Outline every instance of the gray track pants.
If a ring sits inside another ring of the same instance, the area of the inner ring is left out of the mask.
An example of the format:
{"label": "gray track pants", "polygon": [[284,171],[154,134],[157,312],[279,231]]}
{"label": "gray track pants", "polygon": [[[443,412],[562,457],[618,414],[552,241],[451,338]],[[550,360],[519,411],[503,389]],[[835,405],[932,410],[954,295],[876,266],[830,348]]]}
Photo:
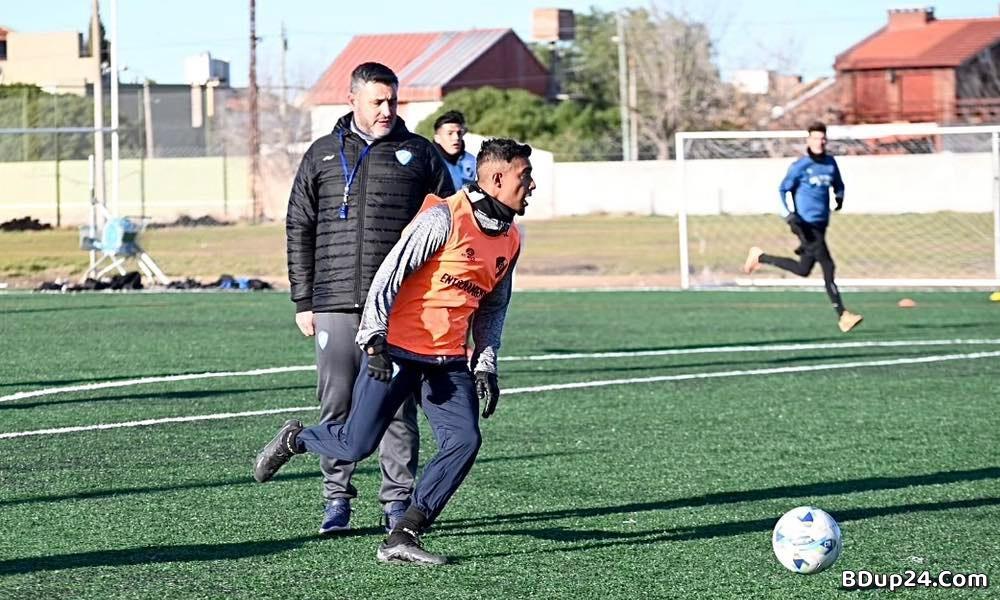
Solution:
{"label": "gray track pants", "polygon": [[[320,405],[320,423],[345,422],[351,407],[353,386],[361,364],[362,352],[355,342],[360,320],[360,313],[314,313],[317,374],[317,393]],[[411,396],[400,407],[393,418],[379,447],[382,483],[378,499],[383,503],[410,499],[418,463],[419,438],[416,417],[417,413],[415,399]],[[326,500],[357,497],[357,490],[350,482],[357,464],[323,457],[319,462],[324,476],[323,495]]]}

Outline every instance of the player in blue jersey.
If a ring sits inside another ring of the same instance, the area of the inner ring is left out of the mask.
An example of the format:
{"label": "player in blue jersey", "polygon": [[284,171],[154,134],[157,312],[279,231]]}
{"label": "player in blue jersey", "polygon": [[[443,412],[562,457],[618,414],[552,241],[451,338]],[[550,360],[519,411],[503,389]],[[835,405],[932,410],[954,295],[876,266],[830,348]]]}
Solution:
{"label": "player in blue jersey", "polygon": [[[842,210],[845,186],[835,159],[826,153],[827,139],[825,123],[816,121],[808,127],[806,143],[807,154],[792,164],[780,186],[781,212],[793,233],[799,238],[800,246],[795,252],[800,255],[798,260],[766,254],[760,247],[751,247],[744,265],[744,272],[753,273],[765,263],[804,277],[809,275],[815,264],[819,263],[823,273],[826,291],[838,316],[838,326],[842,332],[849,332],[862,321],[862,316],[846,310],[834,280],[835,265],[826,242],[825,236],[830,217],[830,190],[833,190],[836,211]],[[790,193],[792,204],[787,202]]]}

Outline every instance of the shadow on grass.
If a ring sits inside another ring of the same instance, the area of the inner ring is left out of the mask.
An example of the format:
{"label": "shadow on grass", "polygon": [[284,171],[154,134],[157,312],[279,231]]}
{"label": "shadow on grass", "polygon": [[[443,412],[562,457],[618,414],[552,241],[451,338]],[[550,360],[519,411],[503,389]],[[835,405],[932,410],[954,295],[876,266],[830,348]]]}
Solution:
{"label": "shadow on grass", "polygon": [[[569,349],[565,347],[551,348],[541,348],[538,353],[555,355],[566,354],[620,352],[641,352],[675,350],[685,350],[703,348],[724,348],[750,346],[763,346],[781,344],[794,344],[827,343],[834,341],[843,341],[843,335],[832,335],[785,339],[756,339],[751,341],[718,343],[714,344],[680,344],[665,346],[644,346],[605,348],[588,348],[576,347]],[[835,321],[831,321],[831,327],[835,329]]]}
{"label": "shadow on grass", "polygon": [[[854,359],[864,359],[883,360],[887,358],[900,358],[900,354],[885,355],[873,354],[868,352],[814,355],[804,355],[767,359],[749,357],[743,360],[724,360],[709,362],[660,365],[649,364],[640,366],[616,367],[601,366],[589,368],[562,368],[554,363],[570,361],[546,361],[544,365],[536,363],[536,368],[503,367],[503,374],[507,375],[512,373],[529,374],[547,373],[568,374],[581,373],[598,375],[602,373],[644,371],[652,371],[696,369],[712,367],[742,367],[746,369],[760,369],[804,362],[815,365],[815,361],[832,361]],[[652,357],[634,357],[638,360]],[[923,356],[915,354],[911,356]]]}
{"label": "shadow on grass", "polygon": [[80,311],[95,310],[126,310],[136,308],[154,307],[159,308],[176,306],[168,303],[146,303],[144,304],[118,304],[78,305],[71,305],[55,307],[12,309],[5,311],[8,314],[21,314],[70,311],[75,313]]}
{"label": "shadow on grass", "polygon": [[107,566],[115,567],[145,564],[228,560],[276,554],[299,548],[308,542],[321,539],[317,534],[281,540],[212,544],[197,544],[166,546],[154,546],[85,552],[16,559],[0,560],[0,576],[68,569]]}
{"label": "shadow on grass", "polygon": [[932,329],[948,330],[953,329],[974,329],[979,330],[996,324],[995,320],[994,322],[974,322],[952,323],[943,322],[941,323],[906,323],[901,325],[902,328],[907,329],[925,330]]}
{"label": "shadow on grass", "polygon": [[[498,535],[527,536],[542,540],[558,542],[563,545],[527,551],[522,554],[581,551],[618,546],[717,538],[741,535],[749,533],[770,531],[776,522],[776,518],[720,523],[693,527],[629,532],[598,530],[591,531],[556,528],[528,529],[469,533],[460,535]],[[1000,505],[1000,497],[986,497],[966,500],[919,503],[894,506],[846,509],[839,510],[832,506],[829,512],[841,523],[902,514],[976,508]],[[459,560],[506,557],[513,553],[484,553],[460,556]]]}
{"label": "shadow on grass", "polygon": [[1000,478],[1000,467],[988,467],[979,469],[960,471],[944,471],[930,474],[893,477],[877,477],[831,482],[825,482],[733,492],[721,492],[686,498],[619,505],[512,514],[447,521],[435,524],[435,530],[446,531],[460,528],[538,522],[568,518],[583,518],[661,510],[789,498],[808,498],[821,496],[906,488],[916,486],[934,485],[994,479]]}
{"label": "shadow on grass", "polygon": [[95,397],[64,399],[60,400],[47,400],[24,403],[18,402],[0,404],[0,411],[54,406],[66,404],[76,404],[117,401],[140,400],[171,400],[202,399],[219,396],[236,396],[244,394],[267,392],[280,392],[307,389],[315,389],[315,384],[305,385],[240,389],[202,390],[173,391],[149,393],[130,393],[119,395],[110,395]]}
{"label": "shadow on grass", "polygon": [[[42,496],[36,496],[6,500],[0,500],[0,506],[5,507],[56,502],[111,498],[135,495],[217,488],[244,485],[260,486],[252,480],[250,473],[250,462],[248,458],[246,477],[233,478],[219,481],[198,482],[186,484],[127,488],[118,488]],[[577,452],[561,452],[543,453],[512,456],[497,456],[480,458],[477,463],[499,463],[536,460],[565,456],[574,456],[588,453],[592,451],[581,451]],[[277,475],[274,482],[293,481],[305,479],[318,479],[322,476],[318,469],[314,471]],[[369,475],[379,472],[378,462],[371,460],[362,463],[355,471],[355,475]]]}

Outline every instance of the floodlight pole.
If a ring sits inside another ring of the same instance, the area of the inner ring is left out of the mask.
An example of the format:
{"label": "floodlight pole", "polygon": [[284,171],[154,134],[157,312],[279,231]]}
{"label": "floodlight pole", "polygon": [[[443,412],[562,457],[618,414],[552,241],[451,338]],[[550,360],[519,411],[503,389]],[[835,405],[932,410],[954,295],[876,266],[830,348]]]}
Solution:
{"label": "floodlight pole", "polygon": [[101,58],[102,40],[100,22],[99,0],[92,0],[91,45],[91,50],[94,67],[94,146],[95,172],[94,185],[95,197],[101,204],[106,204],[104,169],[103,101],[103,79]]}
{"label": "floodlight pole", "polygon": [[260,154],[257,75],[256,70],[256,49],[257,45],[256,28],[256,15],[255,0],[250,0],[249,6],[250,14],[250,54],[249,77],[249,108],[250,130],[249,135],[250,149],[250,189],[252,205],[252,212],[251,219],[253,223],[257,222],[259,210],[259,198],[258,181]]}
{"label": "floodlight pole", "polygon": [[119,83],[118,60],[118,0],[111,0],[111,15],[110,19],[111,33],[110,62],[110,91],[111,97],[110,101],[111,137],[111,156],[112,166],[111,215],[119,216],[120,204],[120,165],[119,114]]}
{"label": "floodlight pole", "polygon": [[[95,195],[95,156],[92,154],[88,156],[88,188],[90,204],[89,227],[88,232],[89,236],[97,236],[97,201]],[[97,258],[95,249],[92,246],[89,250],[89,267],[86,273],[87,277],[95,269]]]}
{"label": "floodlight pole", "polygon": [[687,207],[686,195],[684,151],[685,135],[679,132],[675,136],[675,168],[678,174],[677,178],[678,192],[676,196],[678,203],[678,227],[680,274],[680,283],[681,289],[688,290],[690,286],[689,267],[688,238]]}
{"label": "floodlight pole", "polygon": [[619,95],[619,102],[622,138],[622,161],[631,160],[630,152],[631,148],[630,138],[629,114],[627,104],[628,93],[627,76],[627,65],[624,22],[621,13],[616,12],[618,63]]}
{"label": "floodlight pole", "polygon": [[993,131],[991,135],[992,141],[993,190],[994,244],[994,270],[996,278],[1000,281],[1000,132]]}

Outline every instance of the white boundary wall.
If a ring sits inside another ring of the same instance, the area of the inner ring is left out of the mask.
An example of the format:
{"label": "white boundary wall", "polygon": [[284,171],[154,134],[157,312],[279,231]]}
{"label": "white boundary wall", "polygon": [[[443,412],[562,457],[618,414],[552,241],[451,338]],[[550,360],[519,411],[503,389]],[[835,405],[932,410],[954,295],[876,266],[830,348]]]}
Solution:
{"label": "white boundary wall", "polygon": [[[941,154],[837,157],[846,185],[845,212],[874,214],[923,213],[947,210],[963,212],[991,212],[993,203],[993,177],[990,153]],[[678,215],[679,169],[674,161],[621,162],[555,163],[553,169],[553,193],[550,212],[555,216],[601,214]],[[688,214],[744,214],[779,213],[778,187],[794,158],[766,158],[761,159],[703,159],[687,161],[684,185]]]}

